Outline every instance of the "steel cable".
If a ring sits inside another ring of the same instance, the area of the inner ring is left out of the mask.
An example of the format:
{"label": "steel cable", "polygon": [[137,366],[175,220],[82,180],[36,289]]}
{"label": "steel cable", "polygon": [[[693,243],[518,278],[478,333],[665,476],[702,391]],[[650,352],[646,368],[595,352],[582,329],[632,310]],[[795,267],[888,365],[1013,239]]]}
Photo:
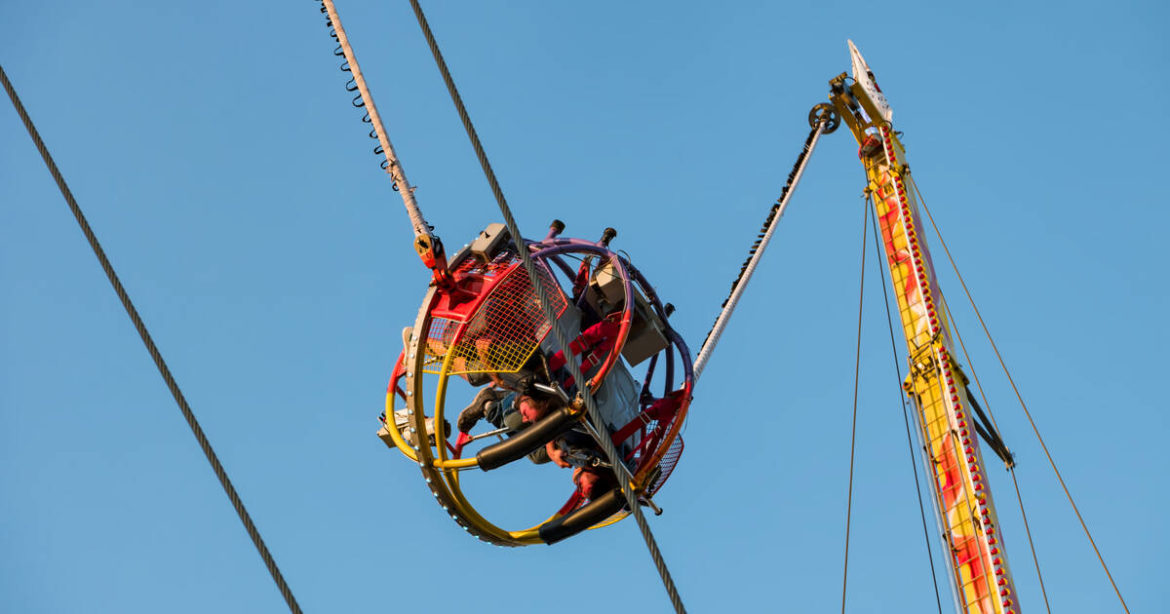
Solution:
{"label": "steel cable", "polygon": [[955,262],[913,178],[909,176],[909,182],[917,195],[947,256],[983,330],[1031,426],[1075,514],[1114,590],[1124,610],[1129,613],[1128,607],[1073,498],[1033,419],[1011,374],[991,335]]}
{"label": "steel cable", "polygon": [[[906,398],[899,385],[899,393],[912,468],[916,493],[922,522],[923,531],[932,577],[932,585],[934,589],[939,614],[942,614],[941,597],[938,587],[937,573],[933,559],[933,552],[926,519],[919,478],[915,459],[914,446],[909,424]],[[891,344],[892,355],[898,382],[903,381],[897,356],[897,344],[892,319],[892,310],[890,305],[884,272],[886,264],[880,261],[878,268],[881,279],[881,284]],[[871,218],[875,244],[875,252],[880,256],[882,252],[881,247],[881,236],[878,231],[876,215]],[[867,207],[871,204],[867,199]]]}
{"label": "steel cable", "polygon": [[277,565],[213,449],[149,333],[145,325],[120,281],[99,242],[15,91],[5,72],[0,66],[0,79],[12,102],[68,205],[134,325],[218,479],[286,602],[291,612],[298,614],[302,611]]}
{"label": "steel cable", "polygon": [[[1012,478],[1021,515],[1042,594],[1047,613],[1052,614],[1033,538],[1022,499],[1022,496],[1015,471],[1015,461],[1009,463],[1005,462],[1006,468]],[[954,336],[958,341],[967,364],[971,372],[971,378],[975,383],[996,433],[1002,444],[1002,438],[998,434],[999,429],[981,381],[978,377],[971,359],[957,325],[952,317],[951,325]],[[948,313],[953,313],[943,294],[941,298],[944,307]],[[1011,459],[1010,453],[1007,458]]]}
{"label": "steel cable", "polygon": [[[516,242],[522,263],[537,293],[546,319],[554,324],[552,330],[564,356],[571,356],[568,339],[551,307],[547,292],[528,252],[522,245],[522,236],[501,189],[432,32],[417,0],[409,0],[442,76],[511,235]],[[601,436],[596,438],[611,465],[620,475],[621,489],[649,550],[675,611],[680,614],[685,613],[685,608],[659,548],[638,503],[638,495],[633,490],[631,476],[609,437]],[[607,432],[592,395],[586,386],[581,386],[581,392],[586,406],[588,417],[601,433]],[[587,381],[575,360],[568,360],[566,364],[576,382]]]}
{"label": "steel cable", "polygon": [[841,605],[841,610],[844,614],[846,605],[847,578],[851,523],[851,508],[853,487],[858,395],[860,362],[860,353],[863,307],[865,270],[868,235],[868,217],[869,207],[866,201],[863,210],[863,236],[861,244],[862,249],[859,296],[858,320],[856,342],[855,370],[854,379],[849,472],[844,558],[843,579]]}

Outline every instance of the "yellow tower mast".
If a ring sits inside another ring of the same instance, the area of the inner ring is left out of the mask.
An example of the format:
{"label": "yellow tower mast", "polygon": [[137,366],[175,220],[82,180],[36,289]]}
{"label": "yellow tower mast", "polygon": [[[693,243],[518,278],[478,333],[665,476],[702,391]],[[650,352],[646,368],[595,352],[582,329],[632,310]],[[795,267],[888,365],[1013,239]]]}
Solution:
{"label": "yellow tower mast", "polygon": [[917,422],[925,449],[935,510],[945,541],[950,579],[959,611],[965,614],[1018,614],[1019,609],[978,440],[976,418],[968,402],[967,379],[954,356],[947,311],[943,302],[921,226],[917,199],[908,187],[909,171],[904,148],[891,123],[892,111],[862,56],[850,40],[853,68],[851,77],[844,73],[830,81],[830,100],[859,143],[859,154],[868,178],[867,194],[872,198],[907,346],[910,372],[902,386],[915,405]]}

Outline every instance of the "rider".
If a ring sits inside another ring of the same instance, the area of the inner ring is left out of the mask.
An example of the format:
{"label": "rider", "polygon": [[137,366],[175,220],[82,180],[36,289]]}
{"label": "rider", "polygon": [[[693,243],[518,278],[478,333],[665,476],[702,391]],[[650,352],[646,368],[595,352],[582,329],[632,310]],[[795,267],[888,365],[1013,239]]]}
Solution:
{"label": "rider", "polygon": [[[603,493],[617,484],[616,478],[608,468],[601,451],[592,437],[583,431],[575,428],[566,432],[529,454],[529,459],[538,464],[552,462],[562,468],[575,467],[572,478],[578,490],[585,499],[591,499],[594,495]],[[479,391],[472,403],[458,416],[457,427],[464,433],[470,431],[480,419],[485,419],[498,428],[508,428],[510,432],[516,432],[541,419],[553,408],[554,400],[547,398],[514,392],[503,391],[487,385]]]}
{"label": "rider", "polygon": [[[541,395],[502,390],[489,385],[479,391],[470,405],[459,414],[456,425],[460,432],[468,433],[482,418],[496,427],[507,429],[509,435],[520,431],[542,418],[559,403],[558,399]],[[571,430],[527,455],[532,462],[542,464],[551,460],[559,466],[566,467],[570,465],[563,459],[588,455],[588,447],[594,442],[586,433]]]}

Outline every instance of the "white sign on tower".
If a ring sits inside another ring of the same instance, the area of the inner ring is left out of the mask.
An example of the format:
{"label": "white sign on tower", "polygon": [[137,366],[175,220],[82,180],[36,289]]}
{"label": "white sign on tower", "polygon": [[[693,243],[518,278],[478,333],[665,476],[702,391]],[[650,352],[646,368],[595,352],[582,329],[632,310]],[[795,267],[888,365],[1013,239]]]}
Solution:
{"label": "white sign on tower", "polygon": [[875,77],[852,40],[848,40],[852,62],[852,76],[855,82],[862,87],[879,111],[882,118],[888,122],[892,120],[892,110],[876,81]]}

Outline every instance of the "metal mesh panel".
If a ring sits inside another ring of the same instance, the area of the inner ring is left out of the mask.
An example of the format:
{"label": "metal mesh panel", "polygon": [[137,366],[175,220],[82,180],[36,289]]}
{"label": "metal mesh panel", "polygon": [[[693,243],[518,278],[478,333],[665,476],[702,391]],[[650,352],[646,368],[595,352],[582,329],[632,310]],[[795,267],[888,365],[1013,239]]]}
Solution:
{"label": "metal mesh panel", "polygon": [[427,331],[427,338],[424,350],[424,365],[423,372],[439,374],[442,362],[455,337],[461,323],[457,320],[436,317],[432,321]]}
{"label": "metal mesh panel", "polygon": [[[514,373],[522,368],[551,330],[551,324],[546,320],[531,282],[526,272],[518,266],[507,271],[461,329],[459,322],[436,317],[428,332],[426,373],[438,373],[448,352],[454,352],[449,373],[453,375],[476,373]],[[556,281],[545,265],[538,263],[537,270],[549,295],[553,310],[559,316],[566,310],[568,302]]]}
{"label": "metal mesh panel", "polygon": [[647,489],[648,494],[653,495],[664,484],[671,474],[679,461],[683,452],[684,444],[681,436],[677,436],[659,463],[660,471],[658,476]]}

